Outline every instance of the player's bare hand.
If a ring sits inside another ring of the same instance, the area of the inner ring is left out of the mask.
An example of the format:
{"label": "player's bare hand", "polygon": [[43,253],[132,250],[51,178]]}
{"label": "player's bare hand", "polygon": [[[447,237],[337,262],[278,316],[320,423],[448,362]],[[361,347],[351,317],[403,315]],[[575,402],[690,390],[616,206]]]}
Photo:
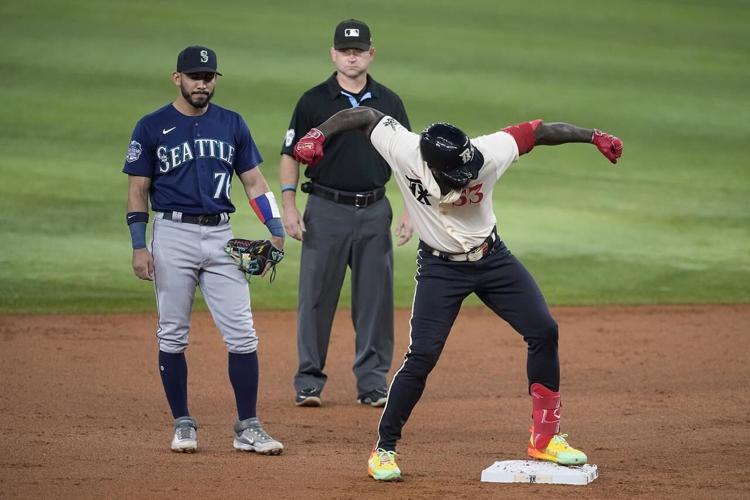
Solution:
{"label": "player's bare hand", "polygon": [[311,167],[317,164],[324,156],[323,144],[325,140],[324,135],[317,128],[313,128],[304,136],[297,143],[294,148],[294,157],[297,161],[305,164]]}
{"label": "player's bare hand", "polygon": [[303,241],[303,239],[305,228],[304,222],[296,206],[285,206],[283,217],[283,221],[285,229],[288,235],[299,241]]}
{"label": "player's bare hand", "polygon": [[132,264],[135,275],[142,280],[154,281],[154,264],[153,257],[150,252],[145,248],[133,250]]}
{"label": "player's bare hand", "polygon": [[408,242],[411,238],[413,234],[414,229],[409,216],[408,211],[404,210],[400,218],[396,228],[395,233],[398,238],[397,242],[397,246],[401,246]]}
{"label": "player's bare hand", "polygon": [[599,130],[595,129],[593,133],[591,141],[604,156],[608,158],[615,165],[622,154],[623,148],[623,144],[622,140],[612,135],[606,133]]}

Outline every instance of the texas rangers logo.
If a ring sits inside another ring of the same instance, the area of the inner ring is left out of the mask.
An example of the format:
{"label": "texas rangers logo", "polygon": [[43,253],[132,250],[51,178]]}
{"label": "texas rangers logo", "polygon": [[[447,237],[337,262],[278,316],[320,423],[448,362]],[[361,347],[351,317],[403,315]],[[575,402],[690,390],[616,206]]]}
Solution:
{"label": "texas rangers logo", "polygon": [[142,148],[140,143],[135,140],[131,141],[127,153],[126,160],[129,164],[138,160],[142,152]]}
{"label": "texas rangers logo", "polygon": [[409,182],[409,188],[416,201],[424,205],[431,206],[431,204],[428,198],[429,197],[429,193],[422,183],[421,179],[415,178],[417,179],[406,177]]}

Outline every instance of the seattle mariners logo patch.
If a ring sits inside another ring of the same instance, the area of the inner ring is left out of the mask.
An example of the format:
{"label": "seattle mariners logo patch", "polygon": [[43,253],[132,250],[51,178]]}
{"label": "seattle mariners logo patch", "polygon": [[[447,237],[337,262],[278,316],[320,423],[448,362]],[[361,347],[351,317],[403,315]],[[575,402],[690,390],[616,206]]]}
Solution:
{"label": "seattle mariners logo patch", "polygon": [[142,153],[142,149],[141,144],[134,140],[131,141],[127,152],[126,159],[127,162],[130,163],[137,161]]}

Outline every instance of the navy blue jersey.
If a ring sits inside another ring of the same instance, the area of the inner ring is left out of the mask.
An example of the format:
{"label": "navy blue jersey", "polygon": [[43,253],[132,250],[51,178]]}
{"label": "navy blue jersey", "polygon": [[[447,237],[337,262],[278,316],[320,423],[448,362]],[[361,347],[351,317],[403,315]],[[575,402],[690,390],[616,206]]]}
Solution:
{"label": "navy blue jersey", "polygon": [[177,211],[192,215],[231,212],[235,210],[230,198],[232,173],[240,174],[254,168],[262,162],[261,156],[242,117],[237,113],[210,103],[208,109],[202,116],[188,116],[181,114],[171,103],[144,117],[134,127],[123,170],[127,174],[151,178],[151,205],[154,211]]}

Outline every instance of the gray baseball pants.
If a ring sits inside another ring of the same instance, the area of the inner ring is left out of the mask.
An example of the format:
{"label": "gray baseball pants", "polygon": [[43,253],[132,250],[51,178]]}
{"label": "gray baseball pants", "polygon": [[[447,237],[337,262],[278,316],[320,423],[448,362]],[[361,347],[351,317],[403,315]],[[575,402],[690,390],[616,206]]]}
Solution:
{"label": "gray baseball pants", "polygon": [[256,350],[258,341],[253,324],[248,284],[244,275],[230,256],[224,252],[224,244],[233,237],[230,225],[226,222],[216,226],[205,226],[162,219],[158,212],[153,224],[152,243],[152,252],[154,259],[155,285],[158,313],[158,327],[157,336],[160,351],[177,354],[187,349],[192,307],[198,285],[229,352],[236,353],[250,353]]}
{"label": "gray baseball pants", "polygon": [[299,288],[297,334],[299,364],[294,384],[297,391],[308,388],[322,389],[328,379],[324,372],[333,319],[347,267],[351,269],[351,282],[352,298],[351,312],[355,335],[355,357],[352,369],[356,378],[358,396],[376,389],[388,387],[386,377],[392,361],[394,320],[393,313],[393,255],[391,233],[392,209],[386,197],[364,208],[332,202],[314,195],[309,195],[303,217],[306,228],[302,249]]}

